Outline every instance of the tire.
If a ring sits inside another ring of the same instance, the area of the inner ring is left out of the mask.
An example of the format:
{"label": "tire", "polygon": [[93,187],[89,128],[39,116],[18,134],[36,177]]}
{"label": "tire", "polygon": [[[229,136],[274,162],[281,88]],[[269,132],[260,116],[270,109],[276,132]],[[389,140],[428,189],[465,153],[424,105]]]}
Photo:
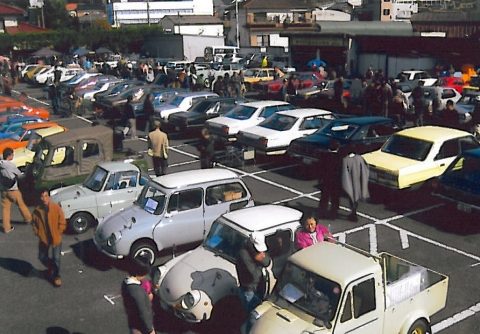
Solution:
{"label": "tire", "polygon": [[147,240],[142,240],[144,241],[138,241],[134,243],[131,249],[130,253],[130,257],[134,260],[139,261],[140,258],[143,263],[145,260],[147,260],[150,265],[154,264],[156,258],[157,252],[156,246],[152,242]]}
{"label": "tire", "polygon": [[69,226],[72,232],[76,234],[80,234],[84,233],[93,225],[94,219],[89,213],[83,212],[77,212],[79,213],[75,213],[70,219],[69,222]]}
{"label": "tire", "polygon": [[426,322],[427,321],[423,320],[419,319],[420,320],[416,320],[409,329],[407,333],[408,334],[431,334],[431,332],[430,328]]}
{"label": "tire", "polygon": [[205,78],[204,83],[205,88],[209,89],[211,88],[210,85],[210,80],[207,78]]}

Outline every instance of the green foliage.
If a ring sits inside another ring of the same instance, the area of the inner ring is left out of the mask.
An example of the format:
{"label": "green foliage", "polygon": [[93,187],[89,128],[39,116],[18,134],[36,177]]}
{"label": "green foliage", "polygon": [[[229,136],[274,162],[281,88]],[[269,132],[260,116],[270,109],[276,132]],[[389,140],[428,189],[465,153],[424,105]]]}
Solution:
{"label": "green foliage", "polygon": [[[14,47],[18,50],[27,50],[34,51],[46,46],[51,47],[60,52],[67,53],[71,50],[79,46],[84,46],[92,50],[102,46],[121,53],[140,52],[144,43],[145,38],[149,36],[162,33],[163,31],[161,27],[157,25],[151,26],[145,25],[141,25],[116,29],[105,29],[104,23],[91,25],[80,32],[66,27],[41,33],[33,33],[17,34],[12,36],[5,34],[0,34],[0,53],[9,53]],[[62,0],[57,1],[62,2]]]}

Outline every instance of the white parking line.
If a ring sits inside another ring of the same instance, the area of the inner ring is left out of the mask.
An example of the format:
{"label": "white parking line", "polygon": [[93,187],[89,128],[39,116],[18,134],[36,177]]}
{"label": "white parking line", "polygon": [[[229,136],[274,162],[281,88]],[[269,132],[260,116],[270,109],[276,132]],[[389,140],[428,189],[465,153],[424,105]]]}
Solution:
{"label": "white parking line", "polygon": [[374,224],[369,224],[369,230],[370,248],[370,253],[374,255],[377,255],[378,253],[377,234],[376,229],[376,225]]}
{"label": "white parking line", "polygon": [[467,309],[456,314],[432,326],[432,333],[437,333],[445,329],[454,325],[459,322],[464,320],[480,312],[480,303],[476,303],[478,304],[472,306]]}
{"label": "white parking line", "polygon": [[[50,104],[35,98],[31,96],[27,95],[28,98],[44,105],[49,106],[50,106]],[[14,92],[20,95],[22,93],[16,90],[12,90],[12,92]]]}
{"label": "white parking line", "polygon": [[407,231],[401,230],[400,232],[400,238],[402,246],[402,249],[410,248],[409,247],[408,233],[405,232]]}
{"label": "white parking line", "polygon": [[120,298],[121,296],[122,295],[117,295],[111,296],[107,295],[103,295],[103,296],[110,304],[115,305],[114,299]]}

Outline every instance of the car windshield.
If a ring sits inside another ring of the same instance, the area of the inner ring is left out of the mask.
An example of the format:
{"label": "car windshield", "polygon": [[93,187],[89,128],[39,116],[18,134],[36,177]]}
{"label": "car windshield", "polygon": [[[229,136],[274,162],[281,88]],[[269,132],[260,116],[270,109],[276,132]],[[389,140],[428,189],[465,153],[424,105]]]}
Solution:
{"label": "car windshield", "polygon": [[177,107],[182,103],[185,98],[186,97],[180,96],[175,96],[174,98],[169,101],[169,105],[170,104]]}
{"label": "car windshield", "polygon": [[325,321],[332,321],[336,313],[341,293],[341,288],[339,284],[323,277],[317,275],[291,263],[287,263],[280,279],[276,285],[273,297],[282,299],[318,319]]}
{"label": "car windshield", "polygon": [[297,120],[297,118],[296,117],[278,114],[274,114],[261,123],[260,124],[259,126],[279,131],[286,131],[291,129]]}
{"label": "car windshield", "polygon": [[258,75],[259,70],[258,72],[258,70],[247,69],[246,71],[245,69],[244,76],[247,77],[253,77],[257,75]]}
{"label": "car windshield", "polygon": [[112,88],[110,94],[113,95],[121,93],[123,91],[129,87],[129,85],[124,83],[122,83],[117,85]]}
{"label": "car windshield", "polygon": [[424,140],[409,137],[397,134],[389,138],[380,151],[387,153],[419,161],[423,161],[427,156],[432,146],[432,143]]}
{"label": "car windshield", "polygon": [[333,122],[318,130],[318,133],[334,138],[343,140],[350,139],[357,130],[359,126],[352,124],[346,124],[337,122]]}
{"label": "car windshield", "polygon": [[208,235],[203,243],[204,247],[219,255],[232,261],[236,258],[238,251],[246,241],[246,236],[226,224],[224,218],[219,218],[213,223]]}
{"label": "car windshield", "polygon": [[83,186],[93,191],[98,192],[102,189],[104,183],[108,175],[108,171],[101,167],[97,166],[96,166],[94,170],[92,172],[83,183]]}
{"label": "car windshield", "polygon": [[25,129],[23,127],[19,127],[21,128],[16,129],[16,131],[12,133],[11,138],[16,140],[20,140],[24,134],[25,133]]}
{"label": "car windshield", "polygon": [[136,202],[142,209],[151,214],[160,215],[164,211],[166,200],[166,195],[155,182],[149,182],[143,189]]}
{"label": "car windshield", "polygon": [[239,105],[234,108],[230,111],[225,114],[225,117],[232,118],[232,119],[245,120],[251,118],[257,109],[255,107],[251,107],[242,105]]}

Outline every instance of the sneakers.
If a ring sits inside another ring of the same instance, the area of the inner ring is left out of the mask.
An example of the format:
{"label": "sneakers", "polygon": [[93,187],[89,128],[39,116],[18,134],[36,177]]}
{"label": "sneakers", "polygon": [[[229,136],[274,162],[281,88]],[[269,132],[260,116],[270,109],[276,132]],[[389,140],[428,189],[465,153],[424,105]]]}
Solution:
{"label": "sneakers", "polygon": [[58,276],[54,278],[53,283],[54,287],[60,287],[62,284],[61,278]]}
{"label": "sneakers", "polygon": [[14,231],[15,229],[16,228],[12,226],[10,230],[3,232],[6,234],[8,234]]}

